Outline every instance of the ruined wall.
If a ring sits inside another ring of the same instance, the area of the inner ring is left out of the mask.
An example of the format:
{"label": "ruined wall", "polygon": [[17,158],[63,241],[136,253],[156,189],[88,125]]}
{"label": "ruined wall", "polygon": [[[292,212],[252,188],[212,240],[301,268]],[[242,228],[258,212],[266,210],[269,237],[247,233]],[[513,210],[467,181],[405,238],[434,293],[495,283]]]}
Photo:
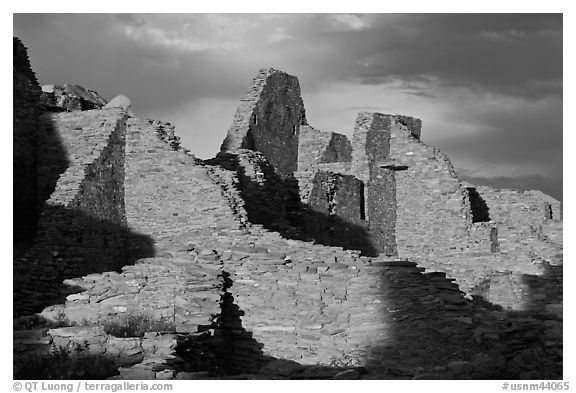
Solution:
{"label": "ruined wall", "polygon": [[405,170],[396,171],[396,198],[397,204],[396,237],[399,255],[409,257],[424,257],[432,255],[453,254],[461,252],[468,246],[468,232],[472,222],[471,210],[466,189],[461,184],[448,158],[436,149],[420,142],[415,136],[420,134],[420,122],[416,119],[409,121],[407,117],[387,115],[391,125],[390,158],[400,165],[406,166]]}
{"label": "ruined wall", "polygon": [[346,136],[338,133],[322,131],[307,125],[301,127],[300,131],[298,153],[298,171],[314,170],[320,163],[338,163],[351,162],[352,158],[352,145]]}
{"label": "ruined wall", "polygon": [[562,221],[563,215],[563,203],[548,195],[538,190],[531,190],[526,192],[533,197],[538,199],[544,202],[545,213],[546,217],[555,221]]}
{"label": "ruined wall", "polygon": [[[104,111],[76,112],[68,114],[50,115],[51,130],[57,134],[62,148],[59,154],[66,154],[68,165],[58,177],[53,192],[44,204],[39,220],[35,243],[22,258],[15,260],[14,269],[14,312],[18,315],[40,310],[44,306],[61,298],[67,289],[61,284],[65,278],[75,277],[92,272],[117,269],[126,263],[126,243],[127,239],[124,200],[124,171],[125,115],[118,110]],[[44,171],[51,167],[49,155],[42,154],[40,163]],[[61,157],[51,157],[56,161]],[[57,152],[57,148],[48,151]]]}
{"label": "ruined wall", "polygon": [[[554,252],[554,247],[549,247],[544,243],[537,241],[543,236],[543,225],[554,220],[554,210],[560,216],[560,202],[539,192],[529,191],[522,192],[513,190],[501,190],[479,185],[477,191],[487,203],[491,220],[498,225],[498,236],[501,252],[513,255],[526,255],[530,253],[551,257]],[[555,209],[552,208],[551,203],[555,203]]]}
{"label": "ruined wall", "polygon": [[[237,363],[243,372],[253,372],[261,365],[258,360],[262,353],[266,356],[295,361],[303,365],[319,365],[341,367],[397,367],[399,358],[406,359],[406,353],[419,354],[410,360],[413,366],[422,365],[431,360],[454,355],[450,351],[451,342],[439,351],[429,351],[437,342],[439,333],[461,325],[454,317],[468,315],[468,307],[455,286],[441,273],[425,274],[411,262],[386,262],[360,257],[354,251],[345,252],[336,247],[323,247],[307,243],[274,239],[270,233],[255,241],[255,247],[236,247],[224,252],[224,267],[230,272],[232,284],[229,290],[234,298],[242,328],[249,332],[236,351]],[[250,340],[260,343],[260,352],[251,350]],[[454,344],[464,336],[454,337]],[[422,334],[424,325],[427,333]]]}
{"label": "ruined wall", "polygon": [[221,152],[235,152],[239,149],[248,149],[262,152],[278,171],[281,175],[290,175],[297,169],[298,151],[298,140],[301,126],[306,124],[305,112],[297,78],[280,71],[269,68],[261,70],[253,81],[249,91],[241,100],[242,102],[236,113],[233,123],[221,147]]}
{"label": "ruined wall", "polygon": [[367,232],[367,226],[363,201],[364,183],[353,176],[321,171],[316,171],[311,184],[311,191],[307,201],[310,211],[305,213],[304,221],[307,232],[314,235],[314,239],[319,243],[329,245],[339,246],[348,249],[360,250],[367,255],[376,255],[376,251],[370,242]]}
{"label": "ruined wall", "polygon": [[131,117],[127,122],[125,201],[128,226],[134,231],[152,237],[156,255],[176,249],[186,249],[195,237],[216,233],[223,228],[238,228],[239,224],[219,190],[211,181],[205,168],[197,163],[195,157],[182,150],[175,151],[173,142],[158,132],[158,124],[153,121]]}
{"label": "ruined wall", "polygon": [[382,163],[389,163],[391,145],[390,118],[379,113],[370,113],[364,112],[358,114],[352,140],[352,160],[350,172],[365,182],[364,201],[366,219],[369,223],[370,236],[375,248],[381,253],[392,255],[397,255],[395,228],[396,222],[396,185],[394,168],[381,168]]}
{"label": "ruined wall", "polygon": [[236,154],[228,153],[219,153],[217,157],[206,162],[234,172],[238,180],[237,187],[243,202],[243,207],[246,211],[248,219],[251,223],[263,225],[269,229],[279,230],[287,226],[287,208],[291,201],[291,192],[288,179],[283,179],[276,173],[275,169],[262,153],[245,149],[241,149]]}
{"label": "ruined wall", "polygon": [[169,145],[171,149],[177,151],[182,149],[180,142],[180,138],[175,133],[175,126],[168,122],[157,120],[148,120],[158,136],[163,142]]}
{"label": "ruined wall", "polygon": [[395,230],[397,214],[396,187],[395,174],[393,170],[381,168],[373,168],[367,188],[366,214],[369,218],[369,230],[371,242],[376,250],[380,253],[391,256],[397,255],[397,250]]}
{"label": "ruined wall", "polygon": [[371,176],[371,170],[389,157],[391,140],[390,129],[391,121],[390,117],[379,113],[371,113],[363,112],[358,114],[353,135],[352,144],[353,149],[352,154],[352,160],[351,173],[367,183]]}
{"label": "ruined wall", "polygon": [[325,150],[320,159],[320,163],[328,163],[351,162],[352,160],[352,146],[350,142],[346,136],[341,134],[335,133],[331,133],[331,138],[328,145]]}
{"label": "ruined wall", "polygon": [[14,251],[18,254],[30,245],[34,237],[38,213],[36,205],[37,191],[37,139],[40,110],[39,104],[40,88],[29,62],[26,48],[18,38],[14,37],[13,42],[13,202],[13,235]]}

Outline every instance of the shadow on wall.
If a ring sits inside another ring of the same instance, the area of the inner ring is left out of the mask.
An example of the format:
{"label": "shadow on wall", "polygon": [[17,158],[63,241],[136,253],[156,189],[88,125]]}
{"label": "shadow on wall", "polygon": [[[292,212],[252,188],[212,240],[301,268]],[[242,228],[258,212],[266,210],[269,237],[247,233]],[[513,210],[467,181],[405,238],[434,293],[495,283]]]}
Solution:
{"label": "shadow on wall", "polygon": [[[329,379],[349,368],[322,366],[306,366],[290,360],[282,359],[264,354],[263,350],[265,345],[253,338],[253,334],[243,327],[241,317],[245,314],[234,301],[232,294],[228,291],[234,284],[229,273],[224,271],[221,275],[224,282],[220,306],[222,311],[215,319],[212,325],[203,327],[206,333],[190,335],[179,341],[176,351],[183,361],[174,367],[179,371],[190,372],[206,372],[208,378],[233,379]],[[363,368],[356,368],[356,377],[365,372]],[[214,329],[214,335],[208,334],[208,329]]]}
{"label": "shadow on wall", "polygon": [[522,275],[522,283],[527,286],[529,290],[526,305],[526,310],[539,311],[545,311],[562,316],[563,290],[563,265],[556,265],[544,264],[544,272],[541,276],[525,274]]}
{"label": "shadow on wall", "polygon": [[[66,151],[49,114],[43,114],[41,123],[40,150],[38,161],[38,185],[37,198],[41,211],[37,226],[33,244],[26,251],[14,255],[14,271],[13,310],[15,317],[42,311],[46,306],[63,302],[68,294],[78,292],[78,288],[72,288],[63,283],[65,279],[113,270],[117,271],[141,258],[154,256],[153,241],[149,236],[131,232],[123,221],[113,221],[96,217],[88,212],[92,211],[89,206],[72,207],[45,203],[56,188],[57,181],[70,164]],[[123,216],[123,201],[116,201],[118,206],[106,206],[110,202],[104,199],[99,201],[93,198],[104,198],[105,190],[98,194],[92,193],[86,197],[89,204],[108,211],[100,214],[108,214],[113,217]],[[105,179],[100,179],[97,173],[91,173],[92,178],[83,180],[82,187],[91,187],[101,181],[107,184]],[[123,184],[113,186],[123,189]],[[115,213],[111,210],[120,210]]]}
{"label": "shadow on wall", "polygon": [[347,249],[361,251],[364,256],[377,256],[378,252],[372,243],[367,228],[348,221],[340,217],[315,210],[309,206],[301,202],[298,181],[292,176],[281,177],[267,161],[257,161],[248,162],[252,157],[246,160],[246,155],[227,153],[207,161],[207,165],[218,165],[225,169],[235,171],[239,180],[238,189],[250,222],[261,225],[266,229],[280,233],[285,238],[290,239],[314,242],[322,245],[340,247]]}
{"label": "shadow on wall", "polygon": [[39,232],[35,243],[24,256],[14,261],[14,315],[19,316],[39,312],[47,306],[64,302],[67,295],[78,292],[78,287],[70,287],[62,282],[67,279],[84,276],[89,274],[110,271],[119,271],[123,266],[133,264],[139,259],[154,256],[153,240],[148,236],[131,232],[125,226],[105,220],[101,220],[87,215],[78,210],[55,206],[44,208],[42,221],[50,223],[45,231]]}
{"label": "shadow on wall", "polygon": [[[287,237],[299,240],[308,241],[313,241],[320,244],[328,246],[335,246],[350,250],[359,250],[364,256],[378,256],[379,252],[373,243],[367,227],[348,221],[344,218],[317,210],[306,204],[300,202],[298,181],[293,178],[288,178],[283,180],[286,188],[296,202],[288,207],[287,214],[288,220],[295,231],[287,232]],[[326,190],[320,188],[319,184],[316,182],[310,195],[317,195],[324,196]],[[328,199],[325,202],[329,205],[332,201]]]}

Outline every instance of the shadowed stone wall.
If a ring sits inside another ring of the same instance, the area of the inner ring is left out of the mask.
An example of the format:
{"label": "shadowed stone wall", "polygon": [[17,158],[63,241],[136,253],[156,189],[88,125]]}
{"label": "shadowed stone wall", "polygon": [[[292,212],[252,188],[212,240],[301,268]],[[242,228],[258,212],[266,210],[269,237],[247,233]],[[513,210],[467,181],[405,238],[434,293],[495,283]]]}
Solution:
{"label": "shadowed stone wall", "polygon": [[281,175],[289,175],[297,170],[298,150],[298,140],[301,126],[306,124],[305,112],[297,77],[270,68],[262,69],[253,81],[249,91],[241,100],[242,102],[236,113],[233,123],[221,147],[221,152],[235,152],[240,149],[248,149],[262,152],[278,171]]}
{"label": "shadowed stone wall", "polygon": [[369,223],[370,236],[375,247],[379,252],[389,255],[397,255],[395,232],[396,218],[396,190],[395,171],[391,169],[380,168],[381,164],[388,161],[391,147],[390,118],[379,113],[372,113],[364,112],[358,114],[352,142],[353,149],[352,154],[352,162],[350,172],[365,182],[365,194],[366,218]]}
{"label": "shadowed stone wall", "polygon": [[367,225],[364,215],[363,197],[364,186],[363,182],[353,176],[329,172],[317,171],[312,181],[312,189],[308,201],[308,205],[312,212],[318,213],[316,218],[312,213],[305,220],[307,231],[314,234],[317,241],[323,244],[337,245],[347,249],[357,249],[368,255],[374,255],[375,252],[371,246],[367,234]]}
{"label": "shadowed stone wall", "polygon": [[[40,215],[35,243],[22,258],[15,260],[14,269],[14,311],[17,315],[40,310],[44,306],[60,299],[66,295],[62,282],[67,278],[76,277],[92,272],[118,269],[127,263],[126,247],[127,237],[124,198],[125,115],[118,110],[102,111],[75,112],[67,114],[50,115],[45,121],[43,131],[50,124],[51,132],[58,136],[62,149],[47,149],[47,151],[67,155],[67,167],[57,178],[54,191],[44,204]],[[48,175],[51,168],[50,159],[60,161],[60,157],[52,157],[43,153],[40,163],[43,170],[42,175]]]}
{"label": "shadowed stone wall", "polygon": [[13,241],[15,248],[14,252],[18,254],[30,245],[34,237],[38,213],[36,205],[37,191],[37,140],[40,114],[39,99],[41,91],[34,73],[31,68],[28,58],[27,50],[18,38],[14,36],[13,41],[13,198],[14,202],[13,221]]}

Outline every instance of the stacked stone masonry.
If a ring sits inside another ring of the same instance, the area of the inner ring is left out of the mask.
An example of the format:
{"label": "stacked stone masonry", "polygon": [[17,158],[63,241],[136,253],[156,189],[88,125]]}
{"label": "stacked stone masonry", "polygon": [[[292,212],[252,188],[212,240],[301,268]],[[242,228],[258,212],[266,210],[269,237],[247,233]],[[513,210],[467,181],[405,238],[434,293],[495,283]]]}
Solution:
{"label": "stacked stone masonry", "polygon": [[39,99],[40,89],[34,73],[31,69],[26,49],[20,40],[14,36],[13,43],[13,175],[14,224],[13,231],[15,252],[19,254],[30,245],[33,239],[38,215],[38,211],[36,207],[37,190],[36,177],[37,169],[38,133],[40,109]]}
{"label": "stacked stone masonry", "polygon": [[301,125],[307,125],[303,103],[300,93],[298,78],[271,68],[261,70],[253,81],[249,91],[242,99],[242,103],[237,111],[232,125],[221,147],[221,152],[235,152],[239,149],[249,149],[262,152],[277,170],[283,175],[289,175],[297,169],[298,153],[298,139]]}
{"label": "stacked stone masonry", "polygon": [[[14,265],[14,308],[18,324],[14,333],[15,357],[39,356],[65,347],[85,355],[107,355],[116,367],[115,379],[201,379],[243,375],[247,378],[426,378],[562,378],[562,270],[561,203],[537,192],[514,192],[475,187],[489,209],[489,219],[474,219],[468,190],[458,179],[447,157],[420,142],[421,121],[407,116],[360,113],[352,143],[342,134],[320,132],[307,126],[297,78],[269,68],[260,72],[243,100],[218,157],[202,162],[181,147],[170,123],[136,118],[118,108],[43,115],[38,139],[50,147],[37,156],[40,183],[33,201],[42,207],[35,244]],[[117,337],[102,328],[140,315],[165,325],[133,338]],[[494,311],[468,299],[472,294],[513,309],[524,308],[524,314]],[[71,326],[54,328],[46,325],[63,319]]]}
{"label": "stacked stone masonry", "polygon": [[40,178],[51,178],[54,167],[52,160],[60,161],[61,157],[51,157],[51,153],[65,151],[67,167],[57,178],[54,191],[42,207],[34,244],[15,264],[14,312],[18,315],[38,309],[61,297],[61,284],[64,279],[78,276],[87,271],[101,271],[107,268],[118,268],[125,264],[127,256],[125,248],[127,239],[125,235],[124,174],[125,116],[118,111],[92,111],[66,114],[50,115],[50,120],[44,122],[41,132],[57,134],[60,145],[57,149],[46,149],[38,158],[40,164],[38,174]]}

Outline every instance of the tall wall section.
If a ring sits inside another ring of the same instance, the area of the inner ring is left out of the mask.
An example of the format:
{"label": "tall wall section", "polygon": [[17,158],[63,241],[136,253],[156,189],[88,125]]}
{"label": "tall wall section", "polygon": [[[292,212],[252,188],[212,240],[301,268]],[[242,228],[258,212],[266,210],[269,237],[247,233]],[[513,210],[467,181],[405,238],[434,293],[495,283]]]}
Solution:
{"label": "tall wall section", "polygon": [[[43,122],[42,134],[52,133],[52,139],[40,138],[60,145],[56,148],[45,146],[45,152],[39,158],[39,176],[53,178],[55,185],[44,185],[54,190],[44,204],[38,223],[38,230],[34,244],[23,257],[14,261],[14,311],[16,315],[40,311],[42,307],[64,296],[63,280],[93,272],[117,269],[126,263],[126,224],[124,194],[125,114],[117,110],[108,110],[49,115]],[[63,171],[58,174],[50,173],[56,167]],[[65,169],[53,162],[66,163]]]}
{"label": "tall wall section", "polygon": [[469,239],[469,232],[472,222],[471,210],[466,190],[457,177],[452,165],[447,157],[435,148],[424,144],[419,140],[420,132],[420,122],[409,117],[388,115],[391,126],[390,158],[399,165],[406,166],[405,170],[396,171],[396,198],[398,214],[396,220],[396,237],[399,255],[407,257],[426,257],[432,255],[442,255],[457,254],[466,249]]}
{"label": "tall wall section", "polygon": [[19,254],[30,245],[34,237],[38,212],[36,205],[37,191],[36,177],[37,157],[37,138],[39,123],[40,108],[39,99],[41,91],[34,73],[31,68],[26,49],[18,38],[14,36],[13,41],[13,188],[14,209],[13,214],[13,241],[15,248],[15,253]]}
{"label": "tall wall section", "polygon": [[389,162],[391,147],[391,121],[388,116],[377,113],[370,113],[364,112],[358,114],[352,140],[352,159],[350,173],[357,177],[364,182],[365,186],[364,194],[365,218],[368,222],[371,241],[379,252],[389,255],[397,255],[396,238],[395,232],[397,203],[396,202],[396,188],[395,171],[388,167],[381,167],[382,162]]}
{"label": "tall wall section", "polygon": [[301,126],[306,124],[305,110],[300,93],[299,81],[296,77],[274,69],[261,69],[251,85],[250,90],[241,100],[241,104],[237,111],[230,129],[221,147],[221,152],[235,152],[241,149],[248,149],[262,152],[281,175],[290,175],[297,170],[298,152],[298,140]]}

